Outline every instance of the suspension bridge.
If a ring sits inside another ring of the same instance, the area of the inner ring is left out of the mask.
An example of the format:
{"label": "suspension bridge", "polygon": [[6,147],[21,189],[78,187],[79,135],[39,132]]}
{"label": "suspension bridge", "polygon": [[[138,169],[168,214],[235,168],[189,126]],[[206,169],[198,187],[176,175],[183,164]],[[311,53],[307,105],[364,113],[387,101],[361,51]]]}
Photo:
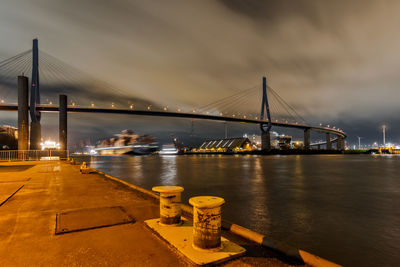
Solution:
{"label": "suspension bridge", "polygon": [[[314,146],[324,146],[329,151],[335,142],[337,150],[344,150],[345,132],[340,129],[326,125],[311,125],[289,104],[272,88],[268,86],[266,78],[262,77],[262,83],[240,91],[234,94],[202,106],[191,108],[186,108],[170,105],[163,105],[138,98],[127,99],[126,93],[75,68],[38,48],[38,40],[34,38],[32,49],[0,62],[0,111],[18,111],[19,149],[24,150],[30,145],[30,149],[38,149],[41,137],[41,112],[60,112],[60,143],[62,150],[67,148],[67,113],[94,113],[123,114],[145,116],[154,116],[245,123],[260,125],[263,150],[270,150],[270,132],[272,127],[294,128],[304,131],[304,149],[310,149]],[[311,131],[325,133],[325,141],[311,143]],[[261,98],[261,111],[255,109],[260,103]],[[31,124],[29,128],[28,110],[31,118]],[[31,77],[26,77],[25,73],[30,73]],[[246,107],[246,111],[240,111],[242,107]]]}

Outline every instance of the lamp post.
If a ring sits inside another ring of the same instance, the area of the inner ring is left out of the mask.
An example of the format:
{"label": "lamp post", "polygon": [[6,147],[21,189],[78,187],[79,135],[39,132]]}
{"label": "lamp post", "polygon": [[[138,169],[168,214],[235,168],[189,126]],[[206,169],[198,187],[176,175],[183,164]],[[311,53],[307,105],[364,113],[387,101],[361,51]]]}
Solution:
{"label": "lamp post", "polygon": [[386,130],[387,126],[385,125],[382,126],[383,136],[383,145],[385,148],[386,144]]}
{"label": "lamp post", "polygon": [[358,149],[361,149],[361,142],[360,141],[362,137],[357,136],[358,140]]}

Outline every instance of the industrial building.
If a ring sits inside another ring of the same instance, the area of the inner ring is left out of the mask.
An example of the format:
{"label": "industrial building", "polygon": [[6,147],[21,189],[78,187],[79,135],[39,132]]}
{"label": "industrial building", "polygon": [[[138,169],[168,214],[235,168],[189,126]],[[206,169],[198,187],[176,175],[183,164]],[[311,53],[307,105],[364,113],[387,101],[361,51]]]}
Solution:
{"label": "industrial building", "polygon": [[250,151],[254,149],[253,145],[252,144],[248,138],[242,137],[240,138],[234,138],[220,139],[208,140],[203,143],[198,149],[194,149],[193,152],[231,152]]}

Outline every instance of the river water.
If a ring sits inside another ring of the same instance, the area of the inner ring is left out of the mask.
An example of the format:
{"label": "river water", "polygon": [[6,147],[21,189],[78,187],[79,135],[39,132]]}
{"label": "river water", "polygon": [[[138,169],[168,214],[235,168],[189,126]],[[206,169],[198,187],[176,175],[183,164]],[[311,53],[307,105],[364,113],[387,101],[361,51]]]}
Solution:
{"label": "river water", "polygon": [[91,161],[90,166],[150,190],[154,185],[182,185],[185,189],[181,199],[187,204],[190,197],[198,195],[213,195],[223,197],[226,201],[223,210],[223,218],[299,248],[346,266],[400,266],[400,157],[390,156],[356,155],[305,155],[275,156],[195,155],[182,156],[99,156],[85,159]]}

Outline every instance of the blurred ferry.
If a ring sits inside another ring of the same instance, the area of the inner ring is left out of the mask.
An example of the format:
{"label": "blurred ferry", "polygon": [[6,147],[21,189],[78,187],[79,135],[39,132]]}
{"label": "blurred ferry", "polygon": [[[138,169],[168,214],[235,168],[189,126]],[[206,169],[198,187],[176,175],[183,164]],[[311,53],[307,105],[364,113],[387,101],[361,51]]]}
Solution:
{"label": "blurred ferry", "polygon": [[149,135],[143,135],[135,134],[130,130],[123,130],[120,134],[116,134],[113,138],[103,140],[98,143],[93,149],[97,154],[104,155],[119,155],[128,154],[145,155],[153,153],[158,151],[158,144],[155,140],[155,138]]}
{"label": "blurred ferry", "polygon": [[164,144],[162,147],[162,148],[159,152],[160,155],[175,155],[179,154],[179,150],[176,148],[175,144]]}

